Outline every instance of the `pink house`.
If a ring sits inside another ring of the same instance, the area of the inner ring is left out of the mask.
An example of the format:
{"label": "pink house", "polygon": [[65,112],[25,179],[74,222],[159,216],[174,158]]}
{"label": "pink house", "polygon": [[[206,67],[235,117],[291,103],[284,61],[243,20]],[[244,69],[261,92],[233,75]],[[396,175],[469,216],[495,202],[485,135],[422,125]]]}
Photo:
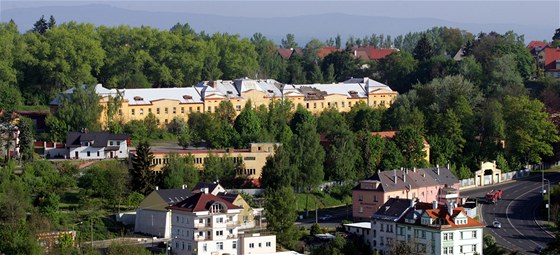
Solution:
{"label": "pink house", "polygon": [[353,217],[355,221],[369,220],[370,218],[385,202],[391,198],[417,199],[421,202],[430,202],[437,201],[441,203],[451,200],[458,202],[459,194],[459,181],[451,172],[448,168],[437,167],[433,168],[427,168],[380,171],[367,180],[362,180],[352,191],[353,209]]}

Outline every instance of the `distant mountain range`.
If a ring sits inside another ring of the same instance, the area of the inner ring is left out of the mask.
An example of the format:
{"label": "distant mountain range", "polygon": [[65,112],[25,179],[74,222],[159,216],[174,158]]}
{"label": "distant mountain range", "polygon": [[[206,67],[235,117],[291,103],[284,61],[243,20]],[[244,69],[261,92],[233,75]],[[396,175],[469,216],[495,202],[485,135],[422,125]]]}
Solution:
{"label": "distant mountain range", "polygon": [[484,24],[451,22],[446,20],[427,18],[395,18],[391,17],[338,14],[337,13],[291,17],[273,17],[269,18],[251,17],[231,17],[215,15],[188,13],[141,11],[124,9],[105,4],[89,4],[80,6],[56,6],[29,8],[18,8],[3,10],[0,17],[2,22],[14,20],[22,32],[30,29],[35,21],[43,15],[47,18],[53,14],[58,24],[69,21],[86,22],[101,25],[114,26],[121,25],[140,26],[144,25],[161,29],[168,29],[177,23],[188,23],[196,32],[204,31],[210,35],[216,32],[238,34],[243,37],[251,37],[254,33],[259,32],[278,43],[288,33],[294,34],[299,44],[304,46],[312,37],[323,41],[338,34],[344,39],[349,36],[360,37],[374,33],[395,36],[412,32],[422,31],[437,26],[455,27],[474,33],[495,31],[501,33],[512,30],[519,34],[524,34],[526,42],[533,40],[550,40],[554,32],[554,28],[541,27],[513,24]]}

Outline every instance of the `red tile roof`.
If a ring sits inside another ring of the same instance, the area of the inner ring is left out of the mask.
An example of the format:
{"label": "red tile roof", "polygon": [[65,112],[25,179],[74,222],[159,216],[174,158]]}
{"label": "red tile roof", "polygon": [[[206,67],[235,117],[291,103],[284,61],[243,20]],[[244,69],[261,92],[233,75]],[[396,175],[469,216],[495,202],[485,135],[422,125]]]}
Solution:
{"label": "red tile roof", "polygon": [[556,69],[556,60],[560,60],[560,48],[550,48],[548,47],[544,49],[544,53],[545,55],[544,57],[545,61],[544,66],[544,70],[547,70]]}
{"label": "red tile roof", "polygon": [[227,209],[242,209],[242,208],[234,205],[230,202],[224,199],[211,194],[202,193],[198,193],[172,206],[166,207],[168,209],[183,211],[192,212],[198,212],[207,211],[210,209],[211,205],[217,202],[221,203],[225,205]]}
{"label": "red tile roof", "polygon": [[378,135],[382,138],[390,139],[394,137],[396,135],[396,131],[383,131],[379,132],[371,132],[371,135],[374,136]]}
{"label": "red tile roof", "polygon": [[444,225],[449,226],[446,228],[457,228],[474,227],[485,226],[485,225],[477,221],[472,218],[467,216],[467,223],[458,225],[454,223],[453,219],[462,212],[466,215],[464,208],[460,207],[453,209],[452,215],[449,214],[447,208],[429,209],[424,211],[432,218],[442,220],[446,222],[446,224],[441,224],[443,227]]}
{"label": "red tile roof", "polygon": [[541,41],[531,41],[527,46],[527,48],[531,50],[535,48],[544,48],[550,44],[545,43]]}
{"label": "red tile roof", "polygon": [[279,55],[284,59],[289,59],[291,57],[293,50],[294,49],[282,48],[278,48],[277,50]]}
{"label": "red tile roof", "polygon": [[354,56],[357,57],[367,60],[377,60],[382,59],[394,52],[398,51],[397,49],[383,48],[377,48],[370,46],[366,46],[368,47],[353,47],[352,50],[354,50]]}
{"label": "red tile roof", "polygon": [[317,55],[319,58],[323,58],[327,55],[337,51],[341,51],[341,50],[333,46],[328,46],[330,47],[322,47],[317,51]]}

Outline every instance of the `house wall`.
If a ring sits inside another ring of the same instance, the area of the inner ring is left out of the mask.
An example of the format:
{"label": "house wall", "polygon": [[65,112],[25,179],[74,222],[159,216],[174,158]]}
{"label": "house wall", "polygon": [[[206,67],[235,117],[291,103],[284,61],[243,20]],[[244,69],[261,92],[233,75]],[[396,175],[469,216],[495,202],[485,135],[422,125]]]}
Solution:
{"label": "house wall", "polygon": [[[242,151],[240,150],[227,152],[226,150],[216,151],[211,151],[215,156],[222,157],[230,157],[242,160],[245,168],[237,172],[235,176],[250,180],[258,180],[262,175],[262,169],[266,163],[267,157],[274,155],[274,143],[256,143],[251,145],[250,149]],[[186,150],[177,152],[185,156],[189,154],[189,153],[193,155],[195,162],[195,167],[201,170],[203,169],[205,159],[210,156],[210,151],[191,151]],[[153,161],[154,165],[153,171],[161,171],[164,167],[170,153],[168,152],[155,152]]]}
{"label": "house wall", "polygon": [[159,237],[170,238],[171,236],[171,222],[170,224],[171,217],[171,213],[166,211],[160,211],[145,209],[138,209],[136,213],[135,226],[134,231],[137,232]]}
{"label": "house wall", "polygon": [[240,255],[253,254],[266,254],[266,253],[270,254],[276,252],[276,235],[270,235],[262,236],[258,234],[253,235],[249,236],[248,235],[241,237],[241,244]]}
{"label": "house wall", "polygon": [[394,101],[395,101],[397,94],[397,92],[389,92],[385,93],[370,93],[368,96],[368,104],[369,106],[374,108],[381,107],[389,108]]}
{"label": "house wall", "polygon": [[[67,158],[76,159],[76,153],[78,153],[78,159],[99,159],[116,158],[114,157],[121,158],[128,158],[128,148],[126,140],[109,140],[107,145],[103,146],[117,146],[117,141],[120,142],[118,151],[113,151],[113,157],[110,156],[111,151],[105,151],[105,147],[93,147],[89,146],[71,147],[68,150]],[[114,145],[110,145],[112,141]],[[89,151],[89,156],[87,155]]]}
{"label": "house wall", "polygon": [[370,246],[373,252],[378,251],[383,254],[389,254],[393,246],[396,241],[396,224],[394,221],[386,220],[381,220],[377,219],[375,220],[371,220],[371,225]]}

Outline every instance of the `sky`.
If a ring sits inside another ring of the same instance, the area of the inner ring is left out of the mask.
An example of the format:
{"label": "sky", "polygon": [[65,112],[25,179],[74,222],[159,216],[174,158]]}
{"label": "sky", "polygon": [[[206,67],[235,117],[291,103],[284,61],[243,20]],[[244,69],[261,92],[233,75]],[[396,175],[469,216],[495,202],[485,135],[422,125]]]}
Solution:
{"label": "sky", "polygon": [[214,0],[200,1],[185,0],[167,1],[150,1],[146,0],[124,1],[103,1],[69,0],[54,1],[44,0],[22,0],[12,1],[0,0],[0,6],[2,10],[21,7],[34,7],[60,5],[80,5],[90,3],[102,3],[133,10],[146,10],[211,14],[226,16],[247,17],[281,17],[331,13],[343,13],[367,16],[406,17],[426,17],[435,18],[458,22],[481,23],[511,23],[529,25],[538,25],[543,23],[560,27],[560,1],[500,1],[484,1],[480,0],[468,1],[449,0],[431,1],[410,0],[406,1],[380,1],[376,0],[362,1],[296,1],[292,0],[284,1],[265,0],[255,1]]}
{"label": "sky", "polygon": [[[546,29],[552,36],[556,28],[560,28],[560,0],[535,1],[503,0],[486,1],[482,0],[462,1],[456,0],[422,1],[418,0],[398,1],[365,0],[359,1],[324,1],[314,0],[300,1],[290,0],[284,1],[272,0],[246,1],[224,0],[219,1],[215,0],[198,1],[188,0],[162,1],[146,0],[120,1],[64,0],[55,1],[47,0],[0,0],[0,11],[8,9],[50,6],[67,6],[100,3],[130,10],[206,14],[237,17],[269,18],[276,17],[288,17],[334,13],[338,13],[354,15],[403,18],[433,18],[447,21],[477,24],[513,24]],[[0,21],[6,22],[0,15]]]}

